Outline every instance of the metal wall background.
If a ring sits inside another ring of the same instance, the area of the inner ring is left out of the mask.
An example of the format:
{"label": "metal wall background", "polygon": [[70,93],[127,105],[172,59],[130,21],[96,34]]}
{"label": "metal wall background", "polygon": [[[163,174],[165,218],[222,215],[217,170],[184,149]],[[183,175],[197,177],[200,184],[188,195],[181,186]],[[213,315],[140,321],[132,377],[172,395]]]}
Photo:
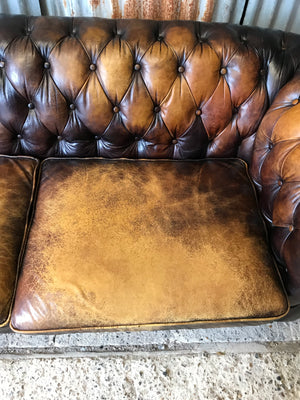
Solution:
{"label": "metal wall background", "polygon": [[0,11],[1,13],[12,14],[18,14],[37,15],[41,15],[41,11],[40,4],[39,0],[0,0]]}
{"label": "metal wall background", "polygon": [[76,16],[97,16],[111,18],[141,18],[164,19],[189,19],[207,21],[232,22],[239,23],[245,4],[245,0],[162,0],[85,0],[61,0],[57,1],[47,0],[41,0],[42,13],[47,15]]}
{"label": "metal wall background", "polygon": [[80,16],[97,16],[109,18],[140,18],[163,19],[190,19],[194,20],[239,23],[244,16],[243,24],[280,29],[293,32],[300,33],[300,0],[0,0],[0,12],[5,13],[35,15]]}
{"label": "metal wall background", "polygon": [[300,33],[300,0],[249,0],[246,13],[245,15],[244,24],[265,27],[269,27],[275,29],[280,29],[297,33]]}

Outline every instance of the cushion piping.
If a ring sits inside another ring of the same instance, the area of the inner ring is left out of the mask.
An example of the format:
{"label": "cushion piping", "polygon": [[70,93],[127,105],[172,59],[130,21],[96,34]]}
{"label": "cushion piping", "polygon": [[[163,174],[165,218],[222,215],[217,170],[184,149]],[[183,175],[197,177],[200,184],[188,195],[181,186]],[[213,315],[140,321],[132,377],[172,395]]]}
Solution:
{"label": "cushion piping", "polygon": [[[31,334],[40,333],[57,333],[105,331],[119,331],[142,330],[150,330],[163,329],[166,327],[175,329],[191,327],[201,327],[221,324],[222,326],[237,323],[237,324],[246,322],[253,323],[268,322],[280,319],[284,317],[289,313],[290,307],[288,298],[281,275],[274,257],[272,250],[270,248],[270,254],[273,261],[273,266],[277,274],[286,302],[285,311],[279,315],[274,316],[258,317],[232,318],[215,320],[201,320],[189,321],[156,323],[158,322],[140,324],[118,325],[75,327],[46,329],[26,330],[18,329],[13,326],[11,320],[9,325],[12,331],[19,333]],[[239,158],[214,158],[192,159],[181,160],[165,159],[136,159],[120,158],[88,157],[83,158],[79,157],[50,157],[45,159],[40,163],[36,180],[34,199],[32,203],[32,211],[26,239],[25,245],[22,249],[22,262],[25,251],[26,245],[30,230],[31,225],[33,221],[36,207],[43,164],[50,160],[90,160],[117,161],[124,161],[138,163],[139,161],[156,162],[171,162],[169,163],[186,162],[221,161],[235,160],[244,165],[247,178],[252,188],[253,193],[255,197],[256,207],[264,228],[266,238],[268,239],[267,227],[259,207],[257,195],[254,184],[249,173],[248,164],[243,160]]]}

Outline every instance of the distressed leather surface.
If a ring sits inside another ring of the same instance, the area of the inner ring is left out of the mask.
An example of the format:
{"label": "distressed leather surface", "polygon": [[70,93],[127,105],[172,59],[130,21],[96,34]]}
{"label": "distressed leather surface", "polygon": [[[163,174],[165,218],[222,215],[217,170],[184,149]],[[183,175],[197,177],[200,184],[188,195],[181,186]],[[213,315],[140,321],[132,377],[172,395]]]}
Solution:
{"label": "distressed leather surface", "polygon": [[260,192],[260,200],[263,213],[270,225],[272,247],[278,259],[287,269],[287,285],[291,299],[291,303],[300,304],[300,298],[300,72],[298,72],[291,81],[284,86],[275,99],[263,120],[257,134],[251,173]]}
{"label": "distressed leather surface", "polygon": [[13,296],[18,266],[18,259],[21,252],[23,239],[27,218],[28,210],[30,206],[33,188],[33,181],[37,165],[37,161],[29,157],[14,157],[0,156],[0,254],[0,326],[5,325],[8,321]]}
{"label": "distressed leather surface", "polygon": [[79,159],[49,159],[43,163],[35,212],[18,287],[12,318],[12,329],[23,331],[45,331],[69,329],[130,329],[137,327],[187,326],[203,322],[244,321],[276,318],[288,311],[288,303],[266,243],[266,234],[257,206],[254,192],[243,162],[239,160],[170,161],[146,161]]}
{"label": "distressed leather surface", "polygon": [[[27,17],[0,15],[0,154],[28,155],[44,158],[51,156],[71,157],[142,158],[197,159],[207,157],[239,157],[252,164],[252,173],[260,192],[262,209],[271,226],[272,246],[278,261],[287,272],[286,283],[294,303],[300,303],[299,218],[298,158],[293,151],[287,158],[290,162],[284,161],[288,150],[295,146],[299,136],[298,106],[291,104],[299,99],[300,35],[244,26],[186,21],[114,20],[90,18]],[[254,153],[253,148],[257,130],[263,119]],[[284,177],[284,185],[276,184]],[[268,148],[271,141],[275,148]],[[271,105],[271,111],[263,118]]]}

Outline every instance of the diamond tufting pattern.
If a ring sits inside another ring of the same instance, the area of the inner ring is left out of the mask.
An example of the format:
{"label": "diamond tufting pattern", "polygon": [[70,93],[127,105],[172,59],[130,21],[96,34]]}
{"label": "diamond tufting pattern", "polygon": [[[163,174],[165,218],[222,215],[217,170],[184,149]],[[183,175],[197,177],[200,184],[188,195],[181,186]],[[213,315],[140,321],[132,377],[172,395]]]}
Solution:
{"label": "diamond tufting pattern", "polygon": [[300,281],[299,224],[300,218],[299,159],[300,39],[295,34],[250,27],[187,21],[113,20],[94,18],[76,18],[0,16],[0,153],[10,155],[27,155],[43,158],[51,156],[64,157],[146,158],[197,159],[207,157],[239,157],[250,162],[253,154],[252,175],[260,192],[260,199],[263,213],[271,225],[273,247],[278,259],[288,269],[290,293],[299,293]]}
{"label": "diamond tufting pattern", "polygon": [[288,272],[287,277],[289,291],[291,295],[291,302],[299,303],[300,296],[300,188],[300,74],[299,71],[280,91],[264,118],[257,133],[252,168],[252,175],[260,192],[261,207],[264,215],[271,225],[271,241],[274,252],[278,260],[286,267]]}
{"label": "diamond tufting pattern", "polygon": [[[2,16],[0,27],[0,152],[6,154],[22,154],[40,157],[57,156],[90,156],[140,158],[171,158],[176,159],[210,157],[239,156],[247,160],[251,157],[254,135],[270,101],[295,70],[299,56],[293,47],[293,35],[285,35],[281,32],[261,34],[254,28],[192,22],[167,22],[120,20],[109,20],[94,18],[56,18],[13,16]],[[282,64],[282,51],[292,62]],[[286,47],[282,50],[283,34]]]}

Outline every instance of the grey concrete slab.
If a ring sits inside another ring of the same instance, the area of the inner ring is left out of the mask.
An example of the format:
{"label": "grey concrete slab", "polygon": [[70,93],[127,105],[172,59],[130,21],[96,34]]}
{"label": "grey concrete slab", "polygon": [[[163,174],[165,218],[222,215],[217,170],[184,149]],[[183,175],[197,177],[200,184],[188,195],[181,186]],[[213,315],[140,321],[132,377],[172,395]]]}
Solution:
{"label": "grey concrete slab", "polygon": [[30,335],[10,333],[0,334],[0,350],[1,358],[5,355],[41,355],[46,354],[53,355],[66,354],[73,355],[113,353],[166,351],[201,352],[215,353],[225,351],[237,353],[246,351],[255,352],[294,351],[299,348],[300,340],[300,319],[292,322],[276,322],[254,326],[250,326],[198,329],[189,329],[156,331],[122,332],[105,332],[83,333],[52,335]]}
{"label": "grey concrete slab", "polygon": [[238,354],[224,353],[210,354],[206,353],[194,354],[176,354],[172,352],[163,354],[154,353],[139,355],[135,353],[126,355],[71,358],[38,358],[0,359],[0,398],[4,400],[84,400],[88,399],[99,400],[233,400],[300,400],[300,382],[299,375],[300,353],[283,353],[285,352]]}

